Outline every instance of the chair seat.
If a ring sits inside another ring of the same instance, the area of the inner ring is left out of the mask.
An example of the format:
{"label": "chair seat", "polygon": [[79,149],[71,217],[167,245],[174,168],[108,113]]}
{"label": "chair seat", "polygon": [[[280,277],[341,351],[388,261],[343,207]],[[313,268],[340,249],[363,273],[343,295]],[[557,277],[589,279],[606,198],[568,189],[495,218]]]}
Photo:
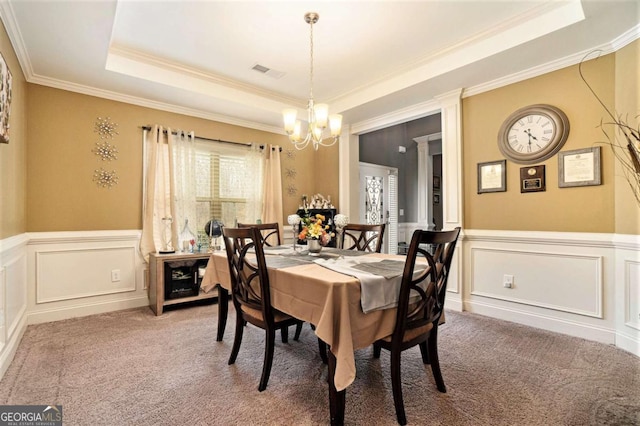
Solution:
{"label": "chair seat", "polygon": [[[263,315],[261,311],[256,309],[251,308],[244,305],[242,305],[241,308],[244,313],[248,315],[261,321],[264,321]],[[293,319],[294,318],[278,310],[274,309],[271,311],[273,312],[274,322],[278,323],[286,321]]]}
{"label": "chair seat", "polygon": [[[429,323],[425,325],[425,326],[413,329],[410,329],[406,331],[403,337],[403,342],[407,342],[423,334],[427,334],[433,327],[433,323]],[[390,335],[378,340],[381,340],[386,342],[391,343],[392,335]]]}

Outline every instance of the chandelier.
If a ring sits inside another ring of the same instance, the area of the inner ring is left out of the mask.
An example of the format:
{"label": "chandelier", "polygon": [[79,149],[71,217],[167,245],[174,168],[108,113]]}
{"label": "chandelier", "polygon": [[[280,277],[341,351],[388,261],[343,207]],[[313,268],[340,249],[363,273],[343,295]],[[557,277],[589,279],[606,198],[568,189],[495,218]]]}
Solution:
{"label": "chandelier", "polygon": [[[298,150],[302,150],[311,142],[315,151],[321,146],[333,146],[339,139],[342,122],[342,116],[338,114],[329,115],[329,109],[327,104],[315,103],[313,97],[313,63],[314,59],[313,52],[313,25],[319,20],[319,15],[314,12],[307,12],[304,17],[305,21],[310,25],[310,93],[307,107],[308,117],[308,124],[306,136],[302,136],[301,121],[297,119],[297,109],[291,108],[283,110],[284,128],[290,140]],[[324,132],[328,125],[331,137],[324,139]]]}

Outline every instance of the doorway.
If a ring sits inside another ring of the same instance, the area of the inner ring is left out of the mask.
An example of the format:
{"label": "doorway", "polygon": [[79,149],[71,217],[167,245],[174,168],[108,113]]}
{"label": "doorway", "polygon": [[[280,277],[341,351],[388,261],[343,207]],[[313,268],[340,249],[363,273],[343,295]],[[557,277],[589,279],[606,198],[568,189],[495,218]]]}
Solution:
{"label": "doorway", "polygon": [[359,162],[359,199],[360,223],[369,224],[386,224],[385,234],[383,240],[382,251],[385,253],[396,254],[398,245],[398,168]]}

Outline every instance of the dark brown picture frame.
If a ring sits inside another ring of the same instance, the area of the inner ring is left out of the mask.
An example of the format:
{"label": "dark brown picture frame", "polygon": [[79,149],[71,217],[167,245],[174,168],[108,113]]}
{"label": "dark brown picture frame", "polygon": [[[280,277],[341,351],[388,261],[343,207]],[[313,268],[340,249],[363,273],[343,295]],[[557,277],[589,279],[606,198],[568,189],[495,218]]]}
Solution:
{"label": "dark brown picture frame", "polygon": [[497,160],[488,162],[478,163],[477,168],[477,186],[478,184],[477,193],[479,194],[483,193],[502,192],[506,192],[506,175],[507,171],[506,164],[506,160]]}

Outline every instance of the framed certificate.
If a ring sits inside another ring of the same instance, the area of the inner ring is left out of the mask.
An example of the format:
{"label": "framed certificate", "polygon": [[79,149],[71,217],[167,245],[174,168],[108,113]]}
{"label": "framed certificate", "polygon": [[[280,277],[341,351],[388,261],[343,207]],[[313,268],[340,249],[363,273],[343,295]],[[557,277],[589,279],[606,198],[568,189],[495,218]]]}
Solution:
{"label": "framed certificate", "polygon": [[558,175],[559,180],[558,184],[560,188],[569,187],[601,185],[601,157],[600,155],[601,147],[592,147],[589,148],[560,152],[558,159],[559,172]]}
{"label": "framed certificate", "polygon": [[506,160],[499,160],[490,162],[478,163],[477,173],[478,187],[477,193],[506,192]]}

